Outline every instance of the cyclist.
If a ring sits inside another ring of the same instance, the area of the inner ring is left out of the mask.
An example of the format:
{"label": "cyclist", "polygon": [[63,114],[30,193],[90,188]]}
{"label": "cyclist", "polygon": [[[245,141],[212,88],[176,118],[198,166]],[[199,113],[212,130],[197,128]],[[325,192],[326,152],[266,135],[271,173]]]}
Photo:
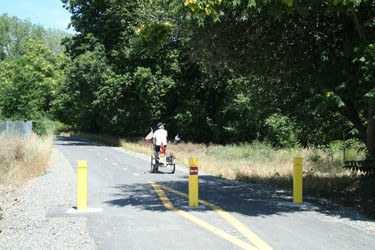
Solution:
{"label": "cyclist", "polygon": [[153,142],[155,146],[154,148],[155,152],[159,153],[160,152],[160,148],[162,148],[163,151],[161,152],[165,153],[166,152],[167,142],[167,138],[168,134],[164,127],[164,123],[160,122],[157,124],[157,128],[158,128],[153,135]]}

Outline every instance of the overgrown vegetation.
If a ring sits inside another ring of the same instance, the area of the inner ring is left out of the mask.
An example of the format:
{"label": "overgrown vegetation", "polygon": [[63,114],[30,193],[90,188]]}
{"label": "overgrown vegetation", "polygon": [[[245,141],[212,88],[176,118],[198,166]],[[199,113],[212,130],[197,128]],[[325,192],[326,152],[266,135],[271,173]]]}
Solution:
{"label": "overgrown vegetation", "polygon": [[4,138],[0,138],[0,185],[5,186],[18,186],[44,173],[49,167],[49,162],[52,145],[52,136],[46,136],[42,137],[32,134],[28,140],[20,137],[15,137],[6,139]]}
{"label": "overgrown vegetation", "polygon": [[37,132],[43,134],[47,128],[44,127],[46,120],[51,120],[50,111],[53,98],[59,79],[63,72],[60,66],[64,60],[63,49],[61,42],[62,38],[70,36],[69,34],[55,30],[47,30],[38,25],[35,25],[26,20],[21,20],[15,17],[10,17],[6,14],[0,15],[0,119],[7,120],[33,120]]}
{"label": "overgrown vegetation", "polygon": [[[0,194],[3,192],[7,192],[16,188],[30,180],[39,176],[46,172],[50,166],[50,158],[52,146],[52,135],[40,137],[32,132],[31,136],[27,139],[20,137],[15,137],[5,138],[0,136]],[[0,220],[2,219],[1,206],[0,207]]]}

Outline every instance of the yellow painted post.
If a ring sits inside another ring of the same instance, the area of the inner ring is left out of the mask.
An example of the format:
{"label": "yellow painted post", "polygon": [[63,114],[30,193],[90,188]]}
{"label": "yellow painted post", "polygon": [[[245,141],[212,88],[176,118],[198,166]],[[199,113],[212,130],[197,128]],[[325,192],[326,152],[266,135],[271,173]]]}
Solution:
{"label": "yellow painted post", "polygon": [[294,158],[294,162],[293,179],[293,203],[302,203],[303,185],[302,169],[302,165],[303,159],[301,158]]}
{"label": "yellow painted post", "polygon": [[87,161],[82,161],[81,160],[77,161],[77,163],[78,167],[77,172],[77,210],[83,211],[87,209]]}
{"label": "yellow painted post", "polygon": [[198,159],[194,158],[190,158],[189,161],[190,168],[189,183],[189,207],[197,207],[199,206],[198,201]]}

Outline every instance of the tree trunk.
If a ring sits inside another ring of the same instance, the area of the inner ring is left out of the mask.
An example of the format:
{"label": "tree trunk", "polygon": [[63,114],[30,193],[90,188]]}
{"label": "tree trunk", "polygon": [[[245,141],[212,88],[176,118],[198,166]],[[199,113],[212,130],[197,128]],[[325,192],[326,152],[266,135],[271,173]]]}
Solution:
{"label": "tree trunk", "polygon": [[375,118],[374,120],[375,112],[375,102],[374,98],[371,98],[369,105],[369,111],[368,124],[366,134],[367,132],[367,148],[371,157],[375,157]]}
{"label": "tree trunk", "polygon": [[358,131],[361,139],[366,145],[367,148],[368,146],[368,142],[367,137],[366,128],[362,123],[359,116],[357,111],[353,103],[349,100],[343,100],[343,103],[344,101],[346,107],[345,110],[342,111],[343,115],[347,117]]}
{"label": "tree trunk", "polygon": [[[362,140],[364,139],[364,141],[368,150],[369,155],[371,158],[375,157],[375,118],[374,120],[375,112],[375,102],[374,98],[370,98],[369,105],[368,121],[367,128],[365,131],[365,135],[363,135],[363,131],[359,130]],[[353,8],[351,12],[352,18],[355,28],[356,31],[361,41],[367,41],[365,30],[365,28],[361,22],[359,17],[357,11]],[[361,127],[365,128],[363,125],[359,127]],[[355,123],[356,128],[358,129],[358,128]],[[354,109],[354,104],[353,107]]]}

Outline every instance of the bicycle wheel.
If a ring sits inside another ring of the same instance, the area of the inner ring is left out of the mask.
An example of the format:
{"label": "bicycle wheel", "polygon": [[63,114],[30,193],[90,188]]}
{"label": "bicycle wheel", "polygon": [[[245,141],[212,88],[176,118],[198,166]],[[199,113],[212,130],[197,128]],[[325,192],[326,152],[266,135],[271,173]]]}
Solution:
{"label": "bicycle wheel", "polygon": [[151,155],[151,173],[155,172],[154,171],[153,159],[153,155]]}
{"label": "bicycle wheel", "polygon": [[171,172],[169,173],[174,174],[175,172],[175,164],[171,164],[170,167],[171,165]]}

